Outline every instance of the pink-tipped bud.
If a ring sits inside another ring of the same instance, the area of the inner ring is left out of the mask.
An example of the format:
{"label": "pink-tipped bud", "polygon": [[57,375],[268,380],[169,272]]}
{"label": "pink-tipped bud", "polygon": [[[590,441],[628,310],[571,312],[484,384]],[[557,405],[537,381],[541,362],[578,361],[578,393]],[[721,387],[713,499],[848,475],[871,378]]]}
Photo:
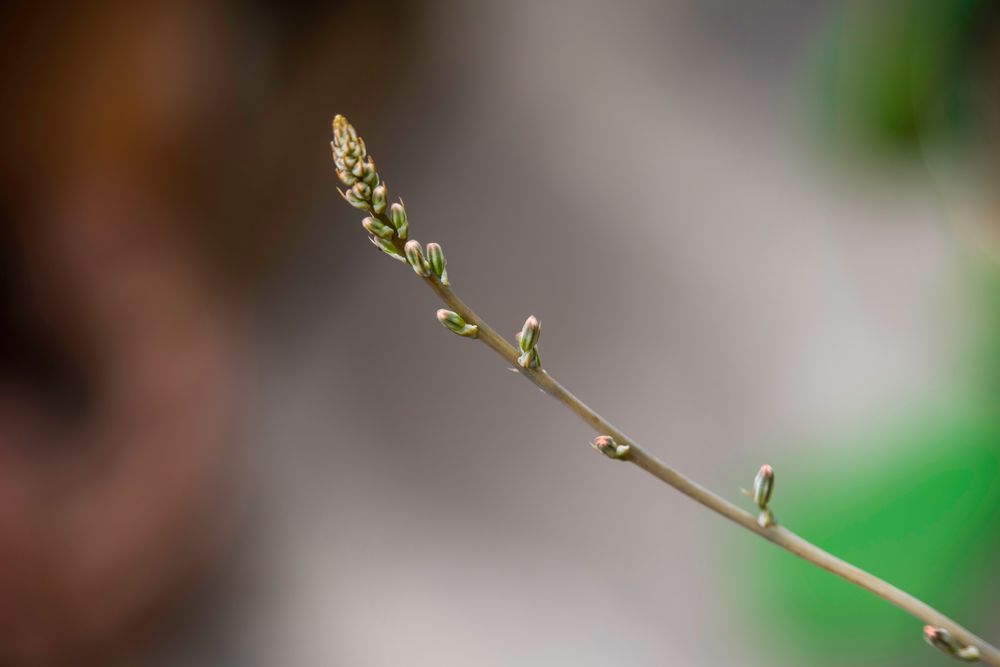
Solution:
{"label": "pink-tipped bud", "polygon": [[759,508],[763,510],[767,510],[774,486],[774,471],[770,465],[764,464],[759,470],[754,480],[752,491],[752,498]]}
{"label": "pink-tipped bud", "polygon": [[592,443],[592,447],[597,451],[613,459],[625,460],[629,456],[630,450],[630,446],[626,444],[619,445],[610,435],[600,435]]}

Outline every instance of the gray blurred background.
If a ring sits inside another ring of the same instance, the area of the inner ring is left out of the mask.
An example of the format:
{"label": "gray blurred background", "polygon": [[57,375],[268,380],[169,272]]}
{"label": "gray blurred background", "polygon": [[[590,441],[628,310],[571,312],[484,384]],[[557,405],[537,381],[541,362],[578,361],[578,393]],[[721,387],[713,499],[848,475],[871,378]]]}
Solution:
{"label": "gray blurred background", "polygon": [[[154,3],[140,9],[112,2],[58,21],[85,48],[56,51],[17,132],[8,132],[11,213],[27,265],[67,233],[94,191],[97,222],[71,244],[77,256],[103,238],[102,210],[121,214],[107,281],[133,286],[146,309],[171,295],[126,271],[147,247],[185,249],[162,262],[178,294],[192,295],[177,322],[222,320],[202,338],[223,350],[219,383],[206,386],[202,358],[181,349],[172,362],[150,342],[164,374],[181,373],[167,426],[220,406],[194,464],[158,454],[144,468],[152,479],[190,463],[202,494],[178,513],[208,539],[163,529],[150,552],[169,562],[195,552],[193,573],[166,577],[158,559],[136,561],[133,549],[111,550],[97,592],[135,585],[149,592],[101,625],[52,616],[65,592],[50,593],[29,629],[5,630],[10,664],[290,665],[715,665],[822,664],[942,664],[946,658],[919,644],[919,624],[894,611],[880,652],[840,655],[789,622],[826,605],[773,591],[793,557],[757,553],[766,547],[642,473],[592,454],[587,426],[518,377],[485,348],[447,334],[435,320],[436,300],[408,271],[370,248],[355,212],[341,201],[327,147],[331,116],[344,112],[364,137],[394,195],[404,197],[415,237],[444,245],[454,288],[499,330],[512,336],[529,313],[542,321],[541,352],[548,372],[670,464],[735,501],[763,461],[777,467],[776,512],[802,498],[833,507],[864,465],[893,467],[905,450],[873,445],[887,424],[911,423],[929,405],[952,405],[972,370],[969,266],[989,262],[990,197],[969,174],[993,173],[946,152],[855,152],[813,127],[819,63],[831,57],[828,40],[866,10],[840,1],[399,2],[272,6],[265,3]],[[22,59],[51,39],[52,14],[24,8],[17,16]],[[187,497],[183,479],[148,485],[133,475],[134,487],[106,500],[108,508],[153,506],[152,489]],[[122,137],[104,161],[84,141],[71,161],[45,129],[68,123],[70,136]],[[1000,637],[996,587],[980,583],[978,616],[961,619],[986,637]],[[75,535],[130,534],[129,523],[97,520],[44,542],[75,554]],[[139,63],[110,89],[126,101],[88,90],[122,62]],[[14,524],[49,521],[57,482],[47,482],[38,514]],[[37,546],[38,532],[9,529],[9,543]],[[79,615],[88,616],[103,597],[79,594]],[[53,290],[71,303],[77,279],[69,276]],[[16,452],[20,420],[0,431]],[[814,538],[807,513],[788,526]],[[126,458],[136,447],[129,438],[108,450]],[[166,132],[162,147],[132,148]],[[891,559],[875,572],[896,581]],[[856,515],[824,518],[848,527]],[[33,77],[7,65],[18,82]]]}

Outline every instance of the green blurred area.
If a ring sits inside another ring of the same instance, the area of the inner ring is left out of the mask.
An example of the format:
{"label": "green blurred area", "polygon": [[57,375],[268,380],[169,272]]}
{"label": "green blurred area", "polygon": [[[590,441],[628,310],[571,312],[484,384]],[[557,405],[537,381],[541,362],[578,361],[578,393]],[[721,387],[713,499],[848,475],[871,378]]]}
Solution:
{"label": "green blurred area", "polygon": [[[994,400],[973,396],[953,407],[914,406],[912,417],[887,429],[884,424],[873,428],[879,434],[867,440],[861,435],[844,448],[831,440],[824,454],[775,462],[779,476],[773,501],[778,519],[823,548],[886,579],[985,633],[986,624],[1000,612],[996,594],[1000,587],[1000,572],[995,565],[1000,555],[1000,417]],[[755,636],[798,652],[812,664],[936,664],[942,658],[920,641],[920,623],[886,602],[764,542],[740,543],[741,565],[733,585],[742,591]]]}
{"label": "green blurred area", "polygon": [[989,38],[986,28],[996,10],[988,0],[884,0],[848,3],[835,17],[817,41],[813,63],[806,70],[804,84],[809,114],[826,150],[843,153],[859,153],[866,157],[914,157],[927,137],[945,137],[951,145],[961,147],[970,141],[977,103],[975,80],[982,41]]}
{"label": "green blurred area", "polygon": [[[778,520],[825,549],[897,585],[988,637],[1000,627],[1000,424],[1000,267],[981,258],[970,263],[966,308],[974,334],[962,356],[967,362],[966,384],[930,401],[915,398],[867,427],[800,448],[803,455],[768,461],[777,469],[773,505]],[[1000,17],[995,4],[981,0],[896,0],[845,5],[820,41],[804,93],[824,148],[848,163],[863,158],[917,159],[924,142],[946,143],[959,155],[976,136],[979,99],[976,82],[984,66],[979,60],[982,36],[993,34]],[[786,664],[835,665],[941,665],[950,659],[925,645],[920,636],[921,623],[888,603],[762,541],[736,536],[729,538],[739,562],[728,585],[741,593],[739,611],[749,634],[767,645],[781,646],[774,656]],[[746,462],[748,471],[761,462]]]}

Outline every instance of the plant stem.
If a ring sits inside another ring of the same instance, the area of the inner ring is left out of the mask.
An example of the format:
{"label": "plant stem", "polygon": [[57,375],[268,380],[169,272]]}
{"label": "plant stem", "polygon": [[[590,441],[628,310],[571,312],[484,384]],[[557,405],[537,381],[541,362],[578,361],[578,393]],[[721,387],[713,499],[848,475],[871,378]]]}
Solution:
{"label": "plant stem", "polygon": [[629,446],[628,461],[706,507],[785,550],[890,602],[928,625],[946,629],[964,645],[978,647],[981,660],[985,664],[1000,667],[1000,651],[933,607],[887,582],[834,556],[780,525],[761,527],[754,516],[690,479],[643,449],[632,439],[580,400],[543,369],[523,368],[517,362],[519,351],[459,298],[452,289],[432,276],[423,279],[447,307],[462,316],[466,321],[479,327],[478,340],[492,349],[535,385],[571,410],[599,434],[612,436],[617,443]]}

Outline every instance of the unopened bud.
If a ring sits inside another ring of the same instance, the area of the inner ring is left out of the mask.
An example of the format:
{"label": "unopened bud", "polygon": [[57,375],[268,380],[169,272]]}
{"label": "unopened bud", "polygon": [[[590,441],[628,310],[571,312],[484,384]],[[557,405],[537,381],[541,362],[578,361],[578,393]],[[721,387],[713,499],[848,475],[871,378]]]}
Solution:
{"label": "unopened bud", "polygon": [[391,239],[395,232],[390,226],[386,225],[376,218],[370,216],[363,219],[362,224],[365,229],[371,234],[382,239]]}
{"label": "unopened bud", "polygon": [[617,444],[611,436],[605,435],[597,437],[592,443],[592,447],[597,451],[613,459],[626,460],[630,453],[630,446],[626,444],[621,445]]}
{"label": "unopened bud", "polygon": [[387,204],[387,186],[383,183],[373,189],[372,194],[372,203],[373,211],[377,214],[381,214],[385,211]]}
{"label": "unopened bud", "polygon": [[358,180],[349,170],[345,169],[338,169],[337,174],[342,183],[349,187],[354,185]]}
{"label": "unopened bud", "polygon": [[377,248],[394,259],[404,263],[408,263],[405,257],[401,255],[395,246],[391,241],[375,237],[368,237],[373,244]]}
{"label": "unopened bud", "polygon": [[522,352],[528,352],[534,349],[537,344],[538,339],[540,335],[540,324],[537,318],[532,315],[527,318],[517,339],[520,348]]}
{"label": "unopened bud", "polygon": [[358,197],[354,189],[350,188],[346,192],[342,191],[340,192],[342,197],[350,204],[356,208],[366,210],[370,208],[369,202],[362,198]]}
{"label": "unopened bud", "polygon": [[364,182],[358,181],[352,187],[352,189],[358,198],[367,202],[371,200],[372,191],[370,186]]}
{"label": "unopened bud", "polygon": [[449,310],[443,309],[437,310],[437,318],[444,326],[453,332],[463,337],[478,338],[478,328],[476,325],[467,323],[459,314]]}
{"label": "unopened bud", "polygon": [[438,243],[428,243],[426,250],[428,263],[433,272],[440,280],[442,284],[449,285],[446,268],[446,262],[442,247]]}
{"label": "unopened bud", "polygon": [[369,157],[367,163],[363,166],[362,178],[370,187],[375,188],[379,183],[379,177],[373,160]]}
{"label": "unopened bud", "polygon": [[980,657],[980,652],[978,648],[974,646],[967,646],[956,640],[945,628],[937,628],[927,624],[923,629],[923,634],[926,641],[931,645],[948,654],[961,660],[972,662],[978,661]]}
{"label": "unopened bud", "polygon": [[404,207],[402,203],[393,203],[389,209],[390,219],[400,239],[406,240],[408,232],[408,228],[407,215]]}
{"label": "unopened bud", "polygon": [[760,469],[755,477],[752,489],[752,499],[762,511],[767,509],[774,485],[774,472],[770,465],[765,464]]}
{"label": "unopened bud", "polygon": [[361,160],[357,160],[351,167],[350,171],[354,176],[358,178],[362,178],[365,174],[365,164]]}
{"label": "unopened bud", "polygon": [[430,276],[431,269],[425,257],[420,243],[415,240],[410,240],[405,244],[404,251],[407,259],[416,274],[421,277],[426,278]]}

